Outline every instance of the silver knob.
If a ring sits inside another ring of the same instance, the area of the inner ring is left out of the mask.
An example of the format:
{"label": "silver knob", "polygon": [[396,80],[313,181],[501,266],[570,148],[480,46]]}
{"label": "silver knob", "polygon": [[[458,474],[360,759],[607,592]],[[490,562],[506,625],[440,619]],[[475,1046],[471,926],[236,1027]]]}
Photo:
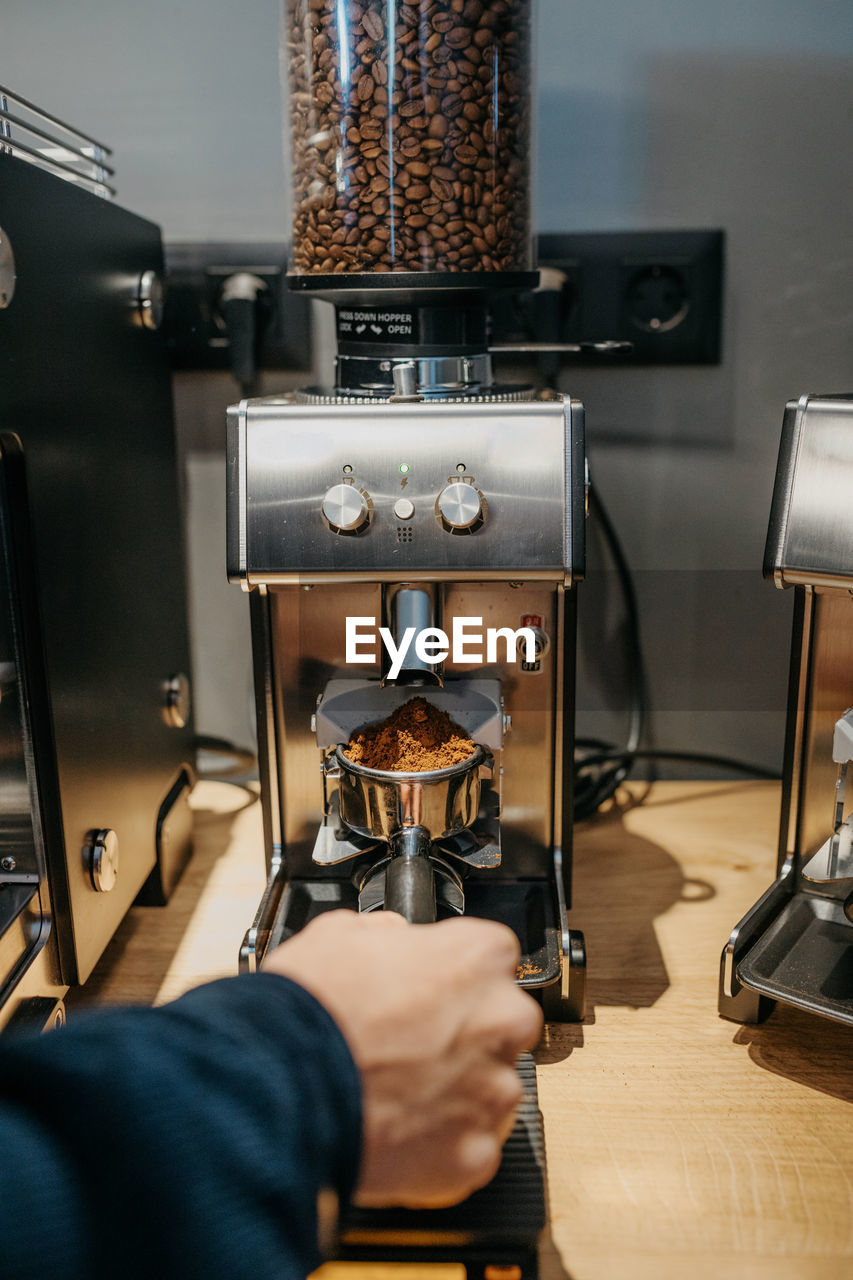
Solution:
{"label": "silver knob", "polygon": [[332,529],[339,532],[356,532],[366,525],[369,515],[369,503],[366,496],[356,485],[340,483],[330,487],[323,500],[322,511],[324,517]]}
{"label": "silver knob", "polygon": [[450,529],[468,529],[482,518],[482,494],[471,484],[460,480],[452,482],[443,489],[438,499],[438,510],[446,526]]}
{"label": "silver knob", "polygon": [[15,260],[11,244],[4,230],[0,226],[0,309],[6,308],[11,304],[15,289],[16,275]]}
{"label": "silver knob", "polygon": [[137,286],[137,313],[139,323],[144,327],[151,330],[158,330],[162,323],[164,308],[164,286],[161,277],[153,270],[147,270],[140,275]]}
{"label": "silver knob", "polygon": [[190,681],[184,673],[178,673],[163,681],[161,686],[163,700],[161,708],[162,714],[166,724],[174,728],[184,728],[189,721],[191,709]]}
{"label": "silver knob", "polygon": [[119,862],[118,837],[112,829],[96,829],[88,832],[83,852],[84,860],[87,864],[94,889],[99,892],[109,892],[114,888],[117,879]]}

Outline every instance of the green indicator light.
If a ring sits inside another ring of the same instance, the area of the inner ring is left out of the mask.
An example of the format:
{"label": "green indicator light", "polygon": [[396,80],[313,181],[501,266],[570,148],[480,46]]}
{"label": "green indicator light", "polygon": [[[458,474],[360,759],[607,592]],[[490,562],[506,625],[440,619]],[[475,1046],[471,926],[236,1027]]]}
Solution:
{"label": "green indicator light", "polygon": [[401,463],[399,469],[401,474],[405,475],[408,474],[410,469],[409,464]]}

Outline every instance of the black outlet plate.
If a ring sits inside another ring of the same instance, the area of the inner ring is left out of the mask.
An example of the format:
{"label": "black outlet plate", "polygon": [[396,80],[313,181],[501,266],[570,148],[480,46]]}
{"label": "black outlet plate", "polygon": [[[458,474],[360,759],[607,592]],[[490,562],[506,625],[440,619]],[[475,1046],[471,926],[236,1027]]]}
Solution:
{"label": "black outlet plate", "polygon": [[204,242],[167,244],[165,248],[166,266],[166,301],[163,326],[174,369],[218,370],[230,368],[229,336],[219,306],[222,288],[227,278],[236,272],[250,272],[264,281],[268,290],[262,300],[263,318],[258,353],[260,370],[311,371],[311,304],[307,298],[289,290],[286,282],[287,258],[284,244]]}
{"label": "black outlet plate", "polygon": [[[724,231],[718,230],[545,234],[538,237],[538,265],[543,272],[560,273],[542,278],[558,286],[502,303],[493,316],[493,341],[598,342],[610,339],[631,342],[633,351],[619,362],[633,364],[717,364],[721,361],[724,259]],[[600,358],[580,356],[581,361],[593,363]]]}

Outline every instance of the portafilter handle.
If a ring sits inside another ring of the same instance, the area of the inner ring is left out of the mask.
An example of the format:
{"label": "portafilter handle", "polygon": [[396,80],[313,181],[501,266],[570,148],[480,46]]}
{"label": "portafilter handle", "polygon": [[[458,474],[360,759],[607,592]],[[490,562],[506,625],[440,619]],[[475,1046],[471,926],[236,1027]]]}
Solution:
{"label": "portafilter handle", "polygon": [[433,923],[437,917],[435,876],[430,857],[431,840],[427,830],[419,825],[400,829],[391,836],[390,845],[391,858],[387,865],[385,875],[384,909],[397,912],[411,924]]}

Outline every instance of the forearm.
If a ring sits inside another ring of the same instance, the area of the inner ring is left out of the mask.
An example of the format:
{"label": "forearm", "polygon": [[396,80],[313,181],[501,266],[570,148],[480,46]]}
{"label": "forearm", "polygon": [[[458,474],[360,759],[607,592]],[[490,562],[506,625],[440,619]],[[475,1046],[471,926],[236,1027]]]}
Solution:
{"label": "forearm", "polygon": [[359,1085],[355,1067],[338,1028],[309,994],[278,976],[262,974],[209,985],[159,1010],[134,1010],[93,1015],[63,1032],[36,1040],[0,1042],[0,1274],[7,1280],[40,1272],[56,1278],[172,1277],[301,1277],[318,1264],[316,1207],[318,1191],[330,1187],[346,1202],[358,1171],[360,1128]]}

